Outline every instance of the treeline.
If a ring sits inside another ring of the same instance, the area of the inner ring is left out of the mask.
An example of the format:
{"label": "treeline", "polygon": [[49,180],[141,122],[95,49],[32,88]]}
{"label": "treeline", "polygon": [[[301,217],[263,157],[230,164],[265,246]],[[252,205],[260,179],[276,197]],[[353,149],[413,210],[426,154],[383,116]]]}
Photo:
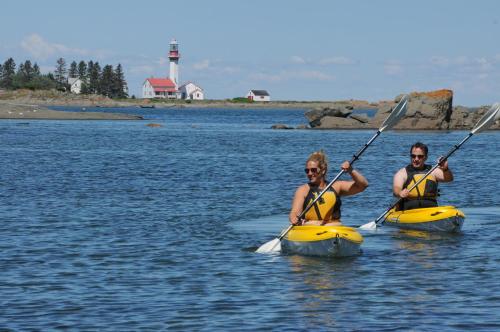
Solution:
{"label": "treeline", "polygon": [[106,65],[101,68],[99,62],[89,61],[72,62],[68,70],[66,62],[63,58],[58,58],[55,71],[47,74],[41,74],[40,69],[37,63],[32,64],[30,60],[27,60],[16,69],[16,65],[13,59],[9,58],[2,64],[0,64],[0,88],[11,90],[21,89],[44,90],[57,89],[63,91],[71,91],[71,86],[78,78],[81,82],[80,94],[98,94],[113,98],[127,98],[128,94],[128,89],[121,64],[118,64],[114,69],[112,65]]}

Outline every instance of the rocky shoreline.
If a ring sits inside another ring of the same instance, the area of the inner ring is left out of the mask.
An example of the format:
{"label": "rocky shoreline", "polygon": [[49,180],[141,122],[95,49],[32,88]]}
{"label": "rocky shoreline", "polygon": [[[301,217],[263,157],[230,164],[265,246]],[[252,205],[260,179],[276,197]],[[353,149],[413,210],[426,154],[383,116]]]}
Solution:
{"label": "rocky shoreline", "polygon": [[[409,101],[406,114],[394,128],[397,130],[464,130],[471,129],[481,117],[490,107],[490,105],[483,106],[473,109],[469,109],[461,106],[453,107],[453,92],[450,90],[437,90],[428,92],[413,92],[409,94]],[[387,101],[379,102],[376,114],[371,119],[368,115],[357,114],[353,113],[355,106],[340,104],[329,107],[317,108],[307,111],[305,115],[309,122],[310,128],[317,129],[370,129],[379,127],[403,96],[401,95],[395,97],[393,101]],[[493,130],[500,130],[500,118],[489,128]]]}
{"label": "rocky shoreline", "polygon": [[[15,91],[0,91],[0,119],[41,119],[64,120],[143,120],[142,116],[102,112],[67,112],[51,110],[49,106],[108,107],[148,107],[165,108],[174,107],[219,108],[284,109],[297,108],[307,110],[304,115],[308,122],[295,128],[284,124],[273,125],[272,129],[367,129],[378,128],[401,97],[400,95],[389,101],[372,102],[361,100],[327,101],[278,101],[262,103],[238,103],[228,100],[210,100],[186,102],[182,100],[164,101],[141,99],[113,100],[105,97],[96,95],[84,96],[54,91],[40,91],[19,90]],[[470,129],[490,106],[483,106],[473,109],[460,106],[453,106],[453,92],[449,90],[438,90],[429,92],[411,92],[407,114],[393,129],[400,130],[459,130]],[[367,114],[359,114],[354,110],[372,110],[377,112],[372,118]],[[500,130],[500,119],[489,129]]]}

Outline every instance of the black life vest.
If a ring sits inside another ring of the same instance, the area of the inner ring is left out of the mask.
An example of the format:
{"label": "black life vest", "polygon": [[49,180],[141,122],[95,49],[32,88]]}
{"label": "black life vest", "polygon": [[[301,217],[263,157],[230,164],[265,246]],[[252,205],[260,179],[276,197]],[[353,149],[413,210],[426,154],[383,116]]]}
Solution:
{"label": "black life vest", "polygon": [[[306,212],[305,217],[306,220],[322,220],[326,221],[333,220],[340,220],[341,214],[340,210],[341,204],[340,196],[337,193],[331,186],[310,209]],[[321,193],[321,191],[318,186],[311,186],[309,183],[309,191],[304,201],[303,210]]]}
{"label": "black life vest", "polygon": [[[434,176],[430,174],[414,188],[409,192],[409,196],[405,199],[403,199],[400,207],[402,210],[437,206],[438,187],[438,183]],[[416,169],[410,164],[405,167],[407,174],[407,179],[403,185],[403,189],[410,188],[424,176],[432,167],[431,165],[424,165],[424,169]]]}

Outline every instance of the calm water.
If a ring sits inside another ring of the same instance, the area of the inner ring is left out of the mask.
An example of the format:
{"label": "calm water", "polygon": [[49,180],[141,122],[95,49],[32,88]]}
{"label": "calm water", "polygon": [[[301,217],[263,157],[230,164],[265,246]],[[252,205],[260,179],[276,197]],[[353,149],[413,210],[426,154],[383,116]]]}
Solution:
{"label": "calm water", "polygon": [[[277,131],[269,129],[272,124],[283,123],[294,126],[306,122],[302,110],[251,110],[129,109],[124,111],[145,115],[147,121],[0,121],[0,330],[95,330],[104,331],[171,330],[404,330],[500,330],[500,200],[497,174],[500,145],[500,132],[480,133],[467,142],[449,161],[457,181],[441,186],[441,203],[459,206],[468,215],[461,235],[406,233],[382,226],[377,233],[364,233],[363,254],[356,258],[338,260],[253,253],[258,246],[276,237],[287,224],[287,215],[294,189],[305,180],[302,167],[309,153],[322,147],[330,156],[332,178],[341,162],[349,158],[372,137],[374,131]],[[418,139],[428,143],[433,161],[467,135],[467,132],[384,132],[355,164],[371,182],[366,192],[343,201],[343,220],[346,225],[361,225],[377,217],[391,202],[392,173],[407,163],[409,145]],[[151,122],[164,124],[160,129],[145,126]]]}

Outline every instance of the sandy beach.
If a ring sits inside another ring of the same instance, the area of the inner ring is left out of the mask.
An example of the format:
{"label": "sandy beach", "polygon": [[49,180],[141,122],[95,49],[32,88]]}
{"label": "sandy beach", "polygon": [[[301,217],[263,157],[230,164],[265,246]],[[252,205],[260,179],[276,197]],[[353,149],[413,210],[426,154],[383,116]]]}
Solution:
{"label": "sandy beach", "polygon": [[67,112],[51,110],[51,109],[44,106],[40,106],[35,104],[26,104],[4,101],[0,101],[0,119],[36,119],[43,120],[41,119],[54,120],[142,120],[143,118],[135,115],[111,113],[97,112]]}

